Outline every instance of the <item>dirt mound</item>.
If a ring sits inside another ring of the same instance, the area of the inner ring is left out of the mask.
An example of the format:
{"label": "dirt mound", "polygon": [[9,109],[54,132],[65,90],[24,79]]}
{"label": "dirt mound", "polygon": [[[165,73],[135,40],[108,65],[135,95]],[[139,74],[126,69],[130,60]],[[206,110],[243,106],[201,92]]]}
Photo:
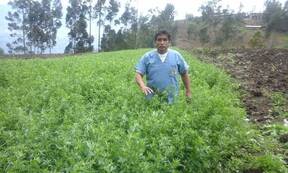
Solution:
{"label": "dirt mound", "polygon": [[[288,49],[236,49],[218,50],[220,49],[211,50],[199,49],[192,52],[196,53],[200,59],[206,62],[212,63],[228,72],[236,79],[240,82],[241,86],[246,92],[243,97],[243,102],[245,106],[249,117],[252,121],[261,122],[269,121],[274,119],[277,120],[279,113],[273,109],[274,104],[271,96],[276,92],[283,94],[287,101],[288,93]],[[287,105],[282,105],[284,108],[283,112],[287,112]]]}

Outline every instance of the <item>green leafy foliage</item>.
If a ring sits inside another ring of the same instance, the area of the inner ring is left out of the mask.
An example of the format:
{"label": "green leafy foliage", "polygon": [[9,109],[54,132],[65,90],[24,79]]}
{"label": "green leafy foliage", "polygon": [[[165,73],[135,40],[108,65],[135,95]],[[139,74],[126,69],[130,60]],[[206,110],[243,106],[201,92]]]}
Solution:
{"label": "green leafy foliage", "polygon": [[240,12],[236,13],[228,8],[223,8],[221,5],[221,0],[209,0],[198,9],[202,13],[202,17],[190,17],[188,20],[188,27],[187,31],[190,40],[199,40],[202,46],[206,44],[216,46],[231,46],[231,42],[238,39],[243,19]]}
{"label": "green leafy foliage", "polygon": [[251,129],[249,125],[244,119],[245,113],[240,105],[234,85],[230,83],[230,78],[221,71],[210,65],[205,65],[194,59],[187,52],[182,52],[191,67],[190,73],[193,96],[190,103],[186,103],[182,84],[180,95],[175,105],[168,105],[156,97],[150,101],[146,101],[136,85],[134,79],[134,66],[138,59],[147,49],[94,54],[87,54],[60,59],[0,60],[1,73],[0,100],[0,172],[204,172],[237,172],[245,170],[248,166],[255,167],[265,171],[283,172],[287,171],[280,158],[272,154],[273,141],[267,141],[255,131]]}
{"label": "green leafy foliage", "polygon": [[248,43],[250,47],[255,48],[263,48],[265,47],[264,45],[264,41],[265,43],[264,37],[261,33],[260,31],[257,31],[249,41],[249,43]]}
{"label": "green leafy foliage", "polygon": [[149,14],[143,16],[143,15],[138,16],[138,12],[136,8],[132,6],[128,3],[125,7],[125,10],[121,16],[119,20],[123,26],[117,31],[109,25],[105,25],[103,36],[101,40],[101,50],[106,51],[111,51],[128,49],[153,47],[154,34],[161,30],[167,30],[171,35],[171,44],[174,45],[176,32],[176,25],[174,24],[175,8],[172,4],[167,4],[164,10],[160,11],[157,9],[153,9],[149,10]]}
{"label": "green leafy foliage", "polygon": [[272,101],[273,105],[272,114],[274,116],[278,116],[287,118],[288,116],[288,102],[287,100],[288,96],[280,92],[274,92],[271,96]]}
{"label": "green leafy foliage", "polygon": [[268,36],[270,35],[272,31],[281,32],[285,33],[286,32],[288,31],[288,22],[287,24],[288,18],[288,12],[287,14],[288,8],[288,1],[284,2],[286,3],[282,5],[279,1],[275,0],[266,0],[265,3],[265,9],[263,13],[263,21],[266,27],[266,36]]}

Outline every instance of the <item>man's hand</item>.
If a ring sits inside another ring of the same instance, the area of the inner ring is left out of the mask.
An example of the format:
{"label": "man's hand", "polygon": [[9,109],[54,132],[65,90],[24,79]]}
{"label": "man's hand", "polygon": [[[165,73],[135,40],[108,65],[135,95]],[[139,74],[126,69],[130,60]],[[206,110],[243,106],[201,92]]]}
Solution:
{"label": "man's hand", "polygon": [[185,94],[187,98],[191,98],[192,96],[191,91],[188,91],[186,90]]}
{"label": "man's hand", "polygon": [[151,94],[154,92],[152,89],[146,86],[142,87],[141,88],[142,92],[146,95]]}
{"label": "man's hand", "polygon": [[192,97],[192,96],[190,88],[190,81],[188,73],[187,72],[183,74],[182,73],[181,77],[185,87],[186,93],[185,91],[186,99],[187,103],[191,103]]}
{"label": "man's hand", "polygon": [[143,75],[137,72],[135,78],[136,81],[141,90],[145,95],[152,94],[154,91],[150,88],[146,86],[143,80]]}
{"label": "man's hand", "polygon": [[191,103],[192,101],[192,95],[190,91],[186,91],[185,96],[186,94],[186,101],[187,103]]}

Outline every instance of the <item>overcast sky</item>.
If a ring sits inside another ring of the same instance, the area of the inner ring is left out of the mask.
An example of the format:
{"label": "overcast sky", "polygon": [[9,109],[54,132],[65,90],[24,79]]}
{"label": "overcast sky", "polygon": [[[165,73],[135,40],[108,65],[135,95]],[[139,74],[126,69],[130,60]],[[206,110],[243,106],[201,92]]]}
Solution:
{"label": "overcast sky", "polygon": [[[136,5],[138,3],[139,10],[140,8],[141,13],[146,13],[148,9],[155,7],[159,7],[160,11],[164,8],[167,3],[170,3],[174,5],[177,13],[176,15],[176,19],[185,19],[185,15],[188,14],[192,14],[195,16],[200,15],[199,10],[198,10],[201,5],[205,4],[209,0],[133,0]],[[224,7],[228,7],[234,11],[238,11],[241,3],[243,7],[242,11],[247,12],[262,12],[264,9],[264,4],[266,0],[222,0],[222,6]],[[287,1],[285,0],[277,0],[283,4]]]}
{"label": "overcast sky", "polygon": [[[176,19],[184,19],[186,14],[192,14],[195,16],[199,15],[199,11],[198,10],[201,5],[206,3],[209,0],[131,0],[134,5],[139,8],[140,13],[145,14],[149,9],[157,7],[161,10],[164,8],[167,3],[170,3],[174,5],[177,13],[176,15]],[[225,7],[229,6],[229,8],[235,10],[233,11],[238,11],[239,7],[241,2],[243,6],[244,6],[242,11],[249,12],[259,12],[263,11],[264,7],[264,4],[265,0],[222,0],[223,7]],[[62,2],[63,6],[67,6],[67,5],[69,1],[67,0],[62,0]],[[0,5],[2,4],[6,4],[9,0],[0,0]],[[127,0],[119,0],[122,4],[122,6],[125,6],[125,2],[129,1]],[[283,5],[286,0],[278,0],[280,1]]]}

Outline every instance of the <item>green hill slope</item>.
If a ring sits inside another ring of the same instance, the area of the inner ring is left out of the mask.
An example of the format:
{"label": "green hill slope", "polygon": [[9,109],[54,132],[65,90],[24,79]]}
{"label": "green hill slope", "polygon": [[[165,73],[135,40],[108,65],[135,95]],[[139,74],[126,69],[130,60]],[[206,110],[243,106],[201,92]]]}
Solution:
{"label": "green hill slope", "polygon": [[234,172],[255,169],[270,172],[283,172],[287,171],[281,160],[273,154],[274,142],[264,138],[251,128],[245,120],[245,113],[241,106],[235,90],[237,85],[231,83],[229,77],[221,71],[210,65],[202,64],[186,52],[182,52],[191,68],[190,72],[193,96],[192,103],[186,104],[182,85],[178,102],[171,106],[160,102],[157,97],[150,102],[146,101],[134,82],[134,66],[138,59],[147,49],[142,49],[95,54],[88,54],[58,59],[4,60],[0,60],[0,172],[168,172]]}

